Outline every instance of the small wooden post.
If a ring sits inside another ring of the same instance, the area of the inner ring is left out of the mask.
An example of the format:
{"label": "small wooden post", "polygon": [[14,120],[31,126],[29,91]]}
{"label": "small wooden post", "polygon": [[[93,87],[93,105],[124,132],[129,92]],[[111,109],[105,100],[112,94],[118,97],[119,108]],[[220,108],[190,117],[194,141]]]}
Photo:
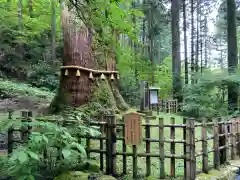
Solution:
{"label": "small wooden post", "polygon": [[[149,138],[150,140],[150,121],[148,116],[146,116],[146,121],[145,132],[145,136],[147,140],[146,141],[146,153],[149,154],[151,152],[150,147],[151,147],[150,143]],[[151,175],[151,157],[147,156],[146,159],[146,172],[147,170],[146,175],[147,177]]]}
{"label": "small wooden post", "polygon": [[202,126],[202,149],[203,153],[202,160],[202,170],[204,173],[208,173],[208,168],[209,170],[208,163],[208,153],[207,138],[207,130],[206,119],[203,119]]}
{"label": "small wooden post", "polygon": [[232,148],[231,155],[231,159],[234,160],[236,159],[236,120],[234,117],[232,120]]}
{"label": "small wooden post", "polygon": [[[29,138],[30,134],[30,132],[29,132],[31,128],[29,125],[25,126],[27,125],[23,125],[21,128],[21,138],[23,142],[27,142]],[[29,111],[22,111],[21,113],[22,123],[25,123],[31,121],[31,113],[27,112]],[[30,117],[29,115],[30,114]]]}
{"label": "small wooden post", "polygon": [[13,150],[13,134],[14,130],[12,126],[11,128],[8,129],[8,154],[11,154]]}
{"label": "small wooden post", "polygon": [[116,159],[116,144],[117,140],[116,127],[116,119],[114,115],[112,115],[110,116],[111,122],[111,152],[112,152],[111,156],[111,160],[112,172],[111,171],[112,176],[116,176],[117,174],[116,167],[117,169],[116,165],[117,167],[116,162],[117,164]]}
{"label": "small wooden post", "polygon": [[[101,114],[100,117],[101,118],[100,121],[101,125],[100,123],[100,128],[101,136],[104,137],[104,127],[105,123],[104,125],[105,122],[103,120],[103,114]],[[100,170],[103,171],[104,169],[104,153],[100,152]],[[100,139],[100,150],[104,150],[104,148],[103,139]]]}
{"label": "small wooden post", "polygon": [[229,139],[228,136],[229,138],[228,132],[229,134],[228,128],[228,124],[226,121],[224,124],[225,135],[225,139],[226,151],[226,162],[229,162]]}
{"label": "small wooden post", "polygon": [[191,138],[190,140],[191,132],[191,123],[190,121],[192,120],[188,119],[186,121],[186,154],[185,152],[186,158],[186,170],[185,168],[186,174],[186,178],[184,179],[189,180],[191,179],[191,172],[192,168],[191,163],[191,146],[190,148],[191,142]]}
{"label": "small wooden post", "polygon": [[116,120],[114,115],[108,115],[107,117],[108,127],[107,132],[108,132],[107,136],[108,142],[107,141],[108,151],[107,156],[108,159],[107,174],[110,174],[114,176],[117,174],[116,171]]}
{"label": "small wooden post", "polygon": [[[171,157],[171,177],[175,178],[175,157]],[[175,139],[175,128],[176,127],[172,126],[171,126],[170,131],[170,139],[173,140]],[[172,142],[171,141],[170,148],[171,155],[175,155],[175,144],[176,143]],[[172,116],[170,121],[172,125],[176,124],[175,123],[175,118],[173,117]]]}
{"label": "small wooden post", "polygon": [[238,148],[238,154],[240,158],[240,119],[238,116],[237,118],[238,123],[237,134],[238,139],[237,142],[238,140],[238,145],[237,150]]}
{"label": "small wooden post", "polygon": [[159,118],[159,147],[160,163],[160,167],[159,165],[160,171],[160,179],[165,179],[165,171],[164,158],[165,160],[164,153],[164,121],[163,123],[164,119],[163,118]]}
{"label": "small wooden post", "polygon": [[224,164],[226,161],[226,151],[227,153],[226,149],[225,144],[226,146],[225,141],[225,130],[224,126],[225,127],[223,123],[221,122],[221,118],[219,118],[218,121],[222,123],[219,124],[219,137],[220,135],[219,140],[219,149],[220,147],[224,147],[223,149],[221,148],[220,153],[220,164]]}
{"label": "small wooden post", "polygon": [[[122,142],[122,149],[123,153],[124,153],[122,157],[123,157],[123,174],[126,175],[127,173],[127,156],[124,154],[127,152],[127,148],[125,140],[125,137]],[[122,132],[124,138],[125,135],[125,123],[123,126],[123,131]]]}
{"label": "small wooden post", "polygon": [[195,121],[192,117],[190,120],[190,126],[191,132],[190,139],[191,145],[190,143],[191,149],[191,167],[192,165],[191,174],[191,179],[195,180],[194,179],[196,178],[196,162],[195,151],[196,153],[195,148],[195,130],[194,121]]}
{"label": "small wooden post", "polygon": [[218,125],[218,121],[216,118],[214,121],[213,133],[214,131],[214,143],[213,141],[214,149],[214,168],[218,170],[220,170],[220,158],[219,143],[219,135],[218,131],[219,133],[218,129],[219,129]]}
{"label": "small wooden post", "polygon": [[133,156],[133,179],[137,178],[137,168],[138,170],[137,165],[137,146],[135,145],[132,146]]}
{"label": "small wooden post", "polygon": [[8,109],[8,119],[11,120],[13,115],[13,111],[14,112],[12,109]]}
{"label": "small wooden post", "polygon": [[[184,123],[185,127],[183,127],[183,138],[185,142],[183,143],[184,149],[184,155],[186,155],[186,119],[184,116],[183,121],[183,125]],[[186,171],[187,165],[186,167],[187,160],[185,156],[184,161],[184,178],[185,180],[187,176],[186,175]]]}

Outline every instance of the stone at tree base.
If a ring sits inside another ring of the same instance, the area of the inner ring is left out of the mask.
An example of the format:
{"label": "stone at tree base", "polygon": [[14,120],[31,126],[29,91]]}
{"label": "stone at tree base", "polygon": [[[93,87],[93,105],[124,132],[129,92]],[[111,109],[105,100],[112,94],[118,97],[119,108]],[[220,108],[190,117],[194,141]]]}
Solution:
{"label": "stone at tree base", "polygon": [[73,171],[69,172],[66,172],[54,178],[54,180],[88,180],[92,178],[92,180],[97,180],[95,179],[102,180],[117,180],[114,177],[100,174],[95,174],[93,175],[89,173],[87,173],[80,171]]}

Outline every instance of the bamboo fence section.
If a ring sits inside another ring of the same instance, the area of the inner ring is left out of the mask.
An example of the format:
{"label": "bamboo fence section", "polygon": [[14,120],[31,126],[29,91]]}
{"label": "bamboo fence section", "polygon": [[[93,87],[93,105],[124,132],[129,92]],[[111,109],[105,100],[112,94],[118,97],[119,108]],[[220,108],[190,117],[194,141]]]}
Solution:
{"label": "bamboo fence section", "polygon": [[[159,123],[151,124],[150,121],[151,117],[147,116],[145,118],[145,123],[142,124],[142,128],[145,129],[145,135],[142,139],[142,145],[145,145],[145,152],[140,152],[140,147],[134,145],[130,146],[126,145],[124,135],[126,130],[123,122],[116,122],[115,115],[107,115],[104,117],[100,117],[99,122],[91,122],[90,125],[99,127],[102,134],[99,136],[93,137],[87,136],[78,138],[86,139],[86,150],[88,158],[91,158],[91,154],[95,153],[99,154],[100,169],[110,175],[116,176],[129,173],[128,167],[131,166],[132,179],[138,178],[138,158],[146,158],[146,176],[150,176],[152,173],[152,169],[151,164],[152,158],[159,158],[159,178],[162,179],[166,178],[166,168],[167,166],[166,159],[170,159],[170,174],[171,178],[176,177],[176,160],[182,160],[184,164],[184,179],[189,180],[195,179],[198,172],[196,167],[197,163],[197,157],[201,157],[202,172],[207,173],[212,167],[209,163],[209,153],[213,153],[213,164],[213,168],[219,170],[221,165],[237,158],[240,154],[240,118],[233,118],[228,121],[223,121],[220,119],[216,119],[211,122],[203,118],[202,123],[195,123],[195,120],[190,118],[184,118],[183,124],[175,124],[175,117],[170,117],[170,124],[163,123],[167,119],[158,118]],[[10,128],[8,132],[8,153],[12,152],[14,140],[13,139],[13,131],[20,131],[22,135],[22,143],[25,143],[29,136],[32,127],[25,127],[20,129],[14,129]],[[32,116],[32,112],[22,112],[22,121],[30,121]],[[154,128],[159,130],[159,138],[151,138],[151,130]],[[122,159],[122,172],[118,172],[117,161],[118,157]],[[176,129],[181,129],[183,134],[183,139],[177,139],[176,134]],[[152,152],[151,145],[153,143],[158,143],[159,148],[158,152]],[[97,148],[91,147],[91,140],[99,141],[99,147]],[[175,144],[182,144],[183,148],[182,154],[179,154]],[[196,143],[201,143],[203,148],[199,151],[196,151]],[[170,144],[170,153],[166,153],[165,148],[166,144]],[[121,141],[122,147],[120,151],[116,146],[118,141]],[[197,127],[201,132],[201,137],[196,137]],[[169,138],[165,138],[167,127],[170,131]],[[210,147],[208,141],[213,140],[213,147]],[[127,161],[127,157],[132,157],[132,162]],[[117,134],[117,128],[122,128],[121,132]],[[207,132],[212,129],[213,134]],[[132,152],[129,152],[129,147],[132,148]]]}

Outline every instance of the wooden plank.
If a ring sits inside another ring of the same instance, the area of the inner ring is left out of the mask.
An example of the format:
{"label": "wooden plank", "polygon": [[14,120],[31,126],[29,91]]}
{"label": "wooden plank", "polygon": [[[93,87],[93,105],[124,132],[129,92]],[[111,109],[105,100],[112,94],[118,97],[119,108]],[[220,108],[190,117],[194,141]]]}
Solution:
{"label": "wooden plank", "polygon": [[185,153],[186,157],[186,170],[185,168],[186,174],[186,180],[190,180],[191,178],[191,151],[190,153],[191,149],[190,147],[191,141],[190,137],[191,133],[191,126],[189,125],[191,125],[190,121],[192,120],[187,119],[186,122],[186,155]]}
{"label": "wooden plank", "polygon": [[160,163],[160,167],[159,165],[160,171],[160,179],[165,179],[165,169],[164,158],[165,160],[164,153],[164,121],[163,123],[164,119],[163,118],[159,118],[159,147]]}
{"label": "wooden plank", "polygon": [[206,119],[203,119],[202,128],[202,153],[203,151],[202,155],[203,153],[202,158],[202,170],[204,173],[208,173],[208,168],[209,170],[208,163],[208,147],[207,143],[208,145],[207,140],[207,130]]}
{"label": "wooden plank", "polygon": [[[170,168],[171,166],[171,174],[170,172],[171,177],[175,178],[175,159],[176,158],[172,157],[170,162],[171,162]],[[170,129],[170,137],[171,139],[175,139],[175,129],[176,128],[172,127]],[[173,141],[170,145],[170,150],[171,154],[175,154],[175,144]],[[175,118],[173,117],[171,117],[171,121],[170,119],[171,124],[175,124]]]}
{"label": "wooden plank", "polygon": [[138,171],[137,164],[137,156],[138,158],[137,150],[137,146],[135,145],[132,146],[133,156],[132,155],[133,159],[133,179],[137,178],[137,169]]}
{"label": "wooden plank", "polygon": [[[221,123],[220,125],[219,123],[219,149],[220,147],[224,147],[225,148],[221,148],[220,151],[220,164],[224,164],[226,161],[226,149],[225,144],[226,146],[225,141],[226,143],[225,138],[225,132],[224,127],[225,125]],[[220,119],[219,117],[218,122],[221,122],[221,118]]]}
{"label": "wooden plank", "polygon": [[225,135],[225,139],[226,153],[226,162],[229,162],[229,140],[228,129],[228,125],[226,122],[224,125]]}
{"label": "wooden plank", "polygon": [[125,133],[124,138],[125,136],[125,143],[128,145],[140,145],[142,141],[142,125],[141,118],[140,114],[132,112],[125,115],[124,115]]}
{"label": "wooden plank", "polygon": [[231,159],[234,160],[236,159],[236,120],[234,117],[232,120],[232,148],[231,155]]}
{"label": "wooden plank", "polygon": [[[146,157],[146,177],[147,177],[151,175],[151,157]],[[150,139],[150,126],[145,126],[145,137]],[[151,149],[150,141],[146,141],[146,153],[150,153],[151,152],[150,147]],[[146,124],[149,125],[150,123],[149,117],[146,117]]]}
{"label": "wooden plank", "polygon": [[219,133],[218,128],[219,128],[218,125],[218,120],[216,120],[218,119],[214,120],[213,133],[214,131],[214,143],[213,141],[214,149],[214,168],[218,170],[220,170],[220,158],[219,143],[219,135],[218,131]]}
{"label": "wooden plank", "polygon": [[[187,126],[183,127],[183,138],[185,142],[183,143],[184,149],[184,154],[186,154],[186,127]],[[187,162],[185,157],[184,162],[184,179],[186,179],[186,168],[187,168],[186,164]],[[183,124],[187,125],[186,124],[186,118],[183,118]]]}
{"label": "wooden plank", "polygon": [[[124,153],[122,156],[123,160],[122,159],[123,163],[123,174],[126,175],[127,173],[127,157]],[[122,152],[125,153],[127,152],[127,149],[126,142],[125,138],[124,138],[123,138],[122,143]],[[123,127],[123,132],[122,130],[123,137],[124,137],[125,133],[125,124]]]}

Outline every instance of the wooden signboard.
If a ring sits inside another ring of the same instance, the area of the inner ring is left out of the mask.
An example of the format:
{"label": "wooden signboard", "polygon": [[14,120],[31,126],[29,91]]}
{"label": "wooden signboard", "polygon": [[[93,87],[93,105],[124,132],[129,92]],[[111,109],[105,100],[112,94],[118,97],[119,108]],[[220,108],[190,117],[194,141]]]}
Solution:
{"label": "wooden signboard", "polygon": [[124,133],[125,141],[126,145],[140,145],[142,141],[142,125],[141,118],[140,114],[132,112],[133,113],[129,113],[124,116],[125,134]]}

